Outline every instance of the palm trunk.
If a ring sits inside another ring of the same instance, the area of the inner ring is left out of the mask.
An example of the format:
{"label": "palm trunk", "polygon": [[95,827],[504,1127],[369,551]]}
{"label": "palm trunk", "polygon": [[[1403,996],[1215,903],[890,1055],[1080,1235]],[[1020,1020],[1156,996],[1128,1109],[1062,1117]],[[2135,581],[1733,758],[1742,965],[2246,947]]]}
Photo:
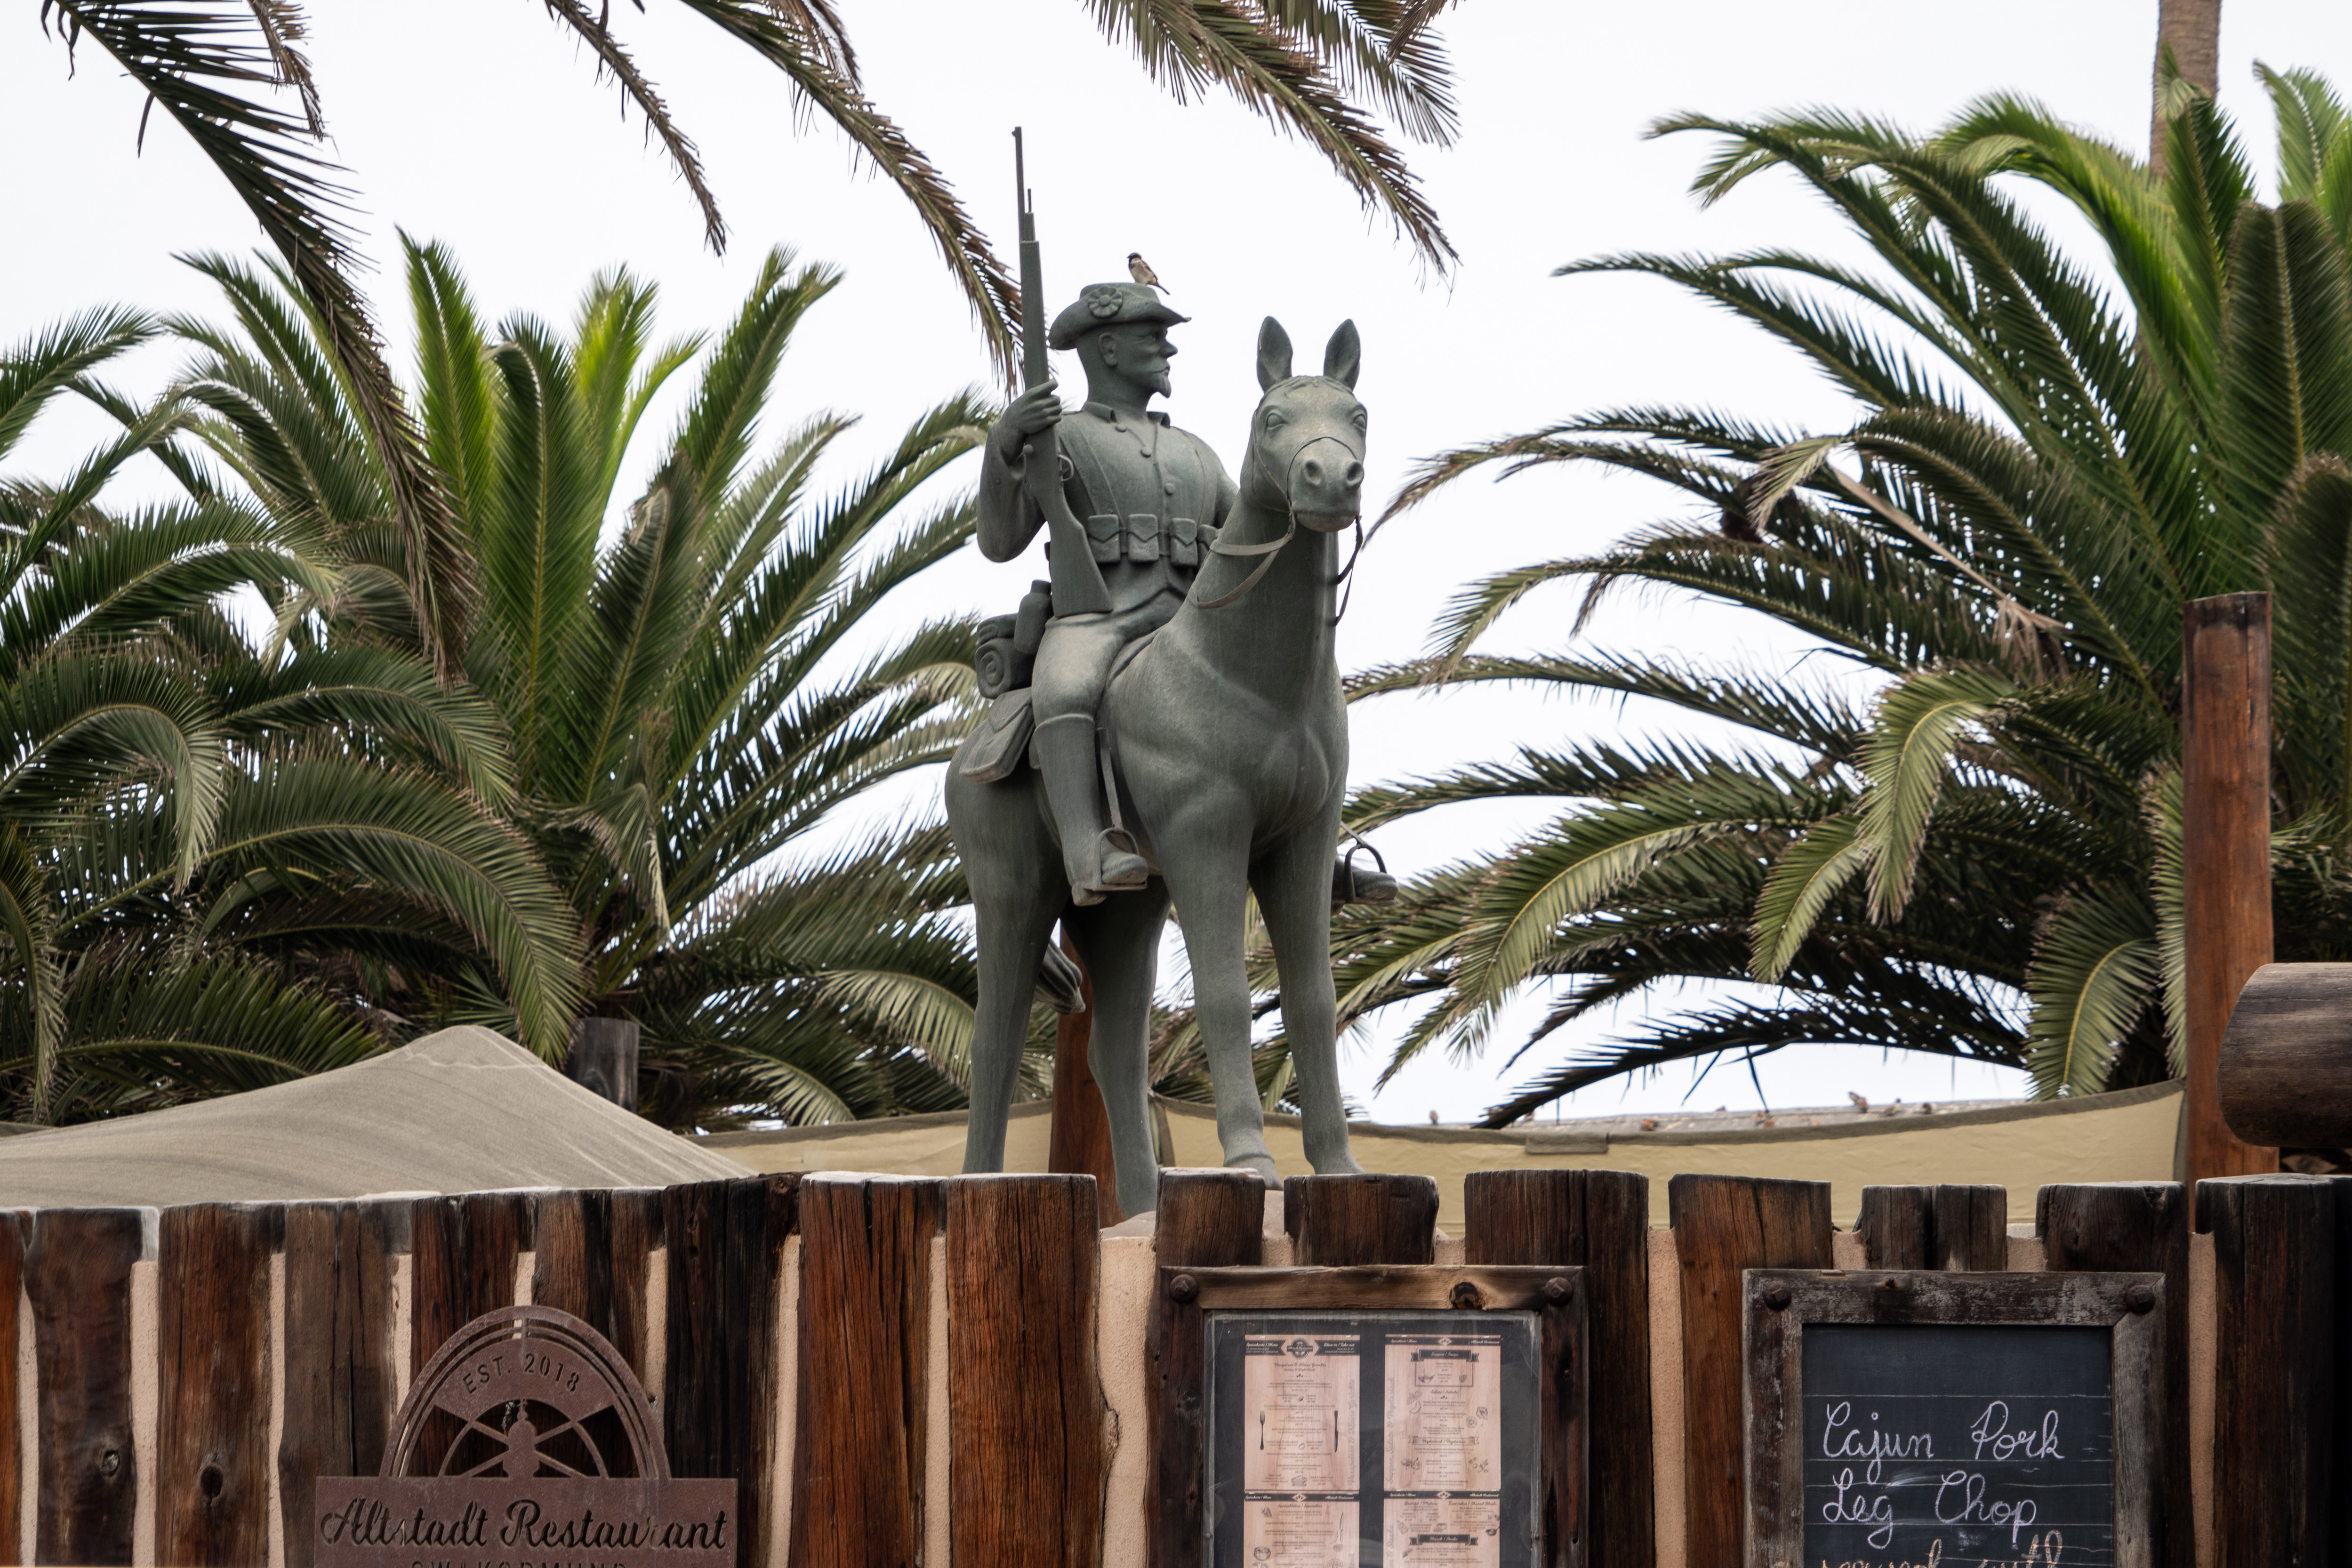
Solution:
{"label": "palm trunk", "polygon": [[2166,48],[2172,50],[2180,79],[2211,95],[2218,91],[2218,44],[2221,0],[2159,0],[2157,87],[2151,119],[2150,165],[2160,172],[2163,165],[2166,122],[2163,106],[2161,60]]}

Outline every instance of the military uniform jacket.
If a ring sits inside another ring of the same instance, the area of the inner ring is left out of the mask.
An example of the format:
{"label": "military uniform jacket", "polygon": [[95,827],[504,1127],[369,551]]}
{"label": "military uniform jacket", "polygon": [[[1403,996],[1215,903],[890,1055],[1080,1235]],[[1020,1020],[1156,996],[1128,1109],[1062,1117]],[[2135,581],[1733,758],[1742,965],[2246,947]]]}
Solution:
{"label": "military uniform jacket", "polygon": [[[1236,488],[1212,448],[1155,411],[1140,423],[1091,401],[1057,425],[1066,499],[1082,523],[1115,612],[1139,607],[1162,591],[1187,592],[1214,533],[1238,500]],[[1023,464],[1002,461],[992,441],[985,458],[979,498],[979,536],[983,552],[992,560],[1007,561],[1020,554],[1045,522],[1026,488]]]}

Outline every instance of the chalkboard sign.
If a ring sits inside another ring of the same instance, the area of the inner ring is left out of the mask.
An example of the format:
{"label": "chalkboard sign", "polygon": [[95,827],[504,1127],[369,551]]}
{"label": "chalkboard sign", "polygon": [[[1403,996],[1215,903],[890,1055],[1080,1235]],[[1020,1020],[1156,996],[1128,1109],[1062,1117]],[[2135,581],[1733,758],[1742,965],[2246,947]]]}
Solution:
{"label": "chalkboard sign", "polygon": [[2163,1332],[2160,1275],[1867,1273],[1753,1270],[1746,1277],[1748,1535],[1751,1562],[1832,1568],[1950,1563],[2040,1568],[2152,1568],[2153,1397]]}

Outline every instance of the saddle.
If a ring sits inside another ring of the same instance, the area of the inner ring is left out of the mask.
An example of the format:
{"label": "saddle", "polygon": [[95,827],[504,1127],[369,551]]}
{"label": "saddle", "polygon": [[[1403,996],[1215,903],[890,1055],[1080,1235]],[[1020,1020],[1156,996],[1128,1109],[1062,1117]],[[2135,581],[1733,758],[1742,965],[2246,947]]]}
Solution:
{"label": "saddle", "polygon": [[[961,773],[977,783],[992,784],[1010,776],[1023,763],[1035,725],[1030,686],[1036,654],[1050,612],[1050,583],[1036,581],[1015,615],[991,617],[981,622],[976,634],[974,665],[982,695],[992,700],[990,707],[957,752],[954,763]],[[1120,650],[1111,666],[1109,679],[1117,677],[1157,635],[1155,630],[1138,637]]]}

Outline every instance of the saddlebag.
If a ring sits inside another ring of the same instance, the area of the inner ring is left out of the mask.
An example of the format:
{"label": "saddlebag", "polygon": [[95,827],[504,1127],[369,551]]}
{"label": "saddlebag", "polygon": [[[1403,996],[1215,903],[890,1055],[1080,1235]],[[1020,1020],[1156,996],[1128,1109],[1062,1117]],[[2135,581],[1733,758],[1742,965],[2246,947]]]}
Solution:
{"label": "saddlebag", "polygon": [[1024,687],[998,696],[958,752],[956,764],[960,773],[980,784],[996,783],[1011,774],[1020,764],[1034,729],[1030,688]]}

